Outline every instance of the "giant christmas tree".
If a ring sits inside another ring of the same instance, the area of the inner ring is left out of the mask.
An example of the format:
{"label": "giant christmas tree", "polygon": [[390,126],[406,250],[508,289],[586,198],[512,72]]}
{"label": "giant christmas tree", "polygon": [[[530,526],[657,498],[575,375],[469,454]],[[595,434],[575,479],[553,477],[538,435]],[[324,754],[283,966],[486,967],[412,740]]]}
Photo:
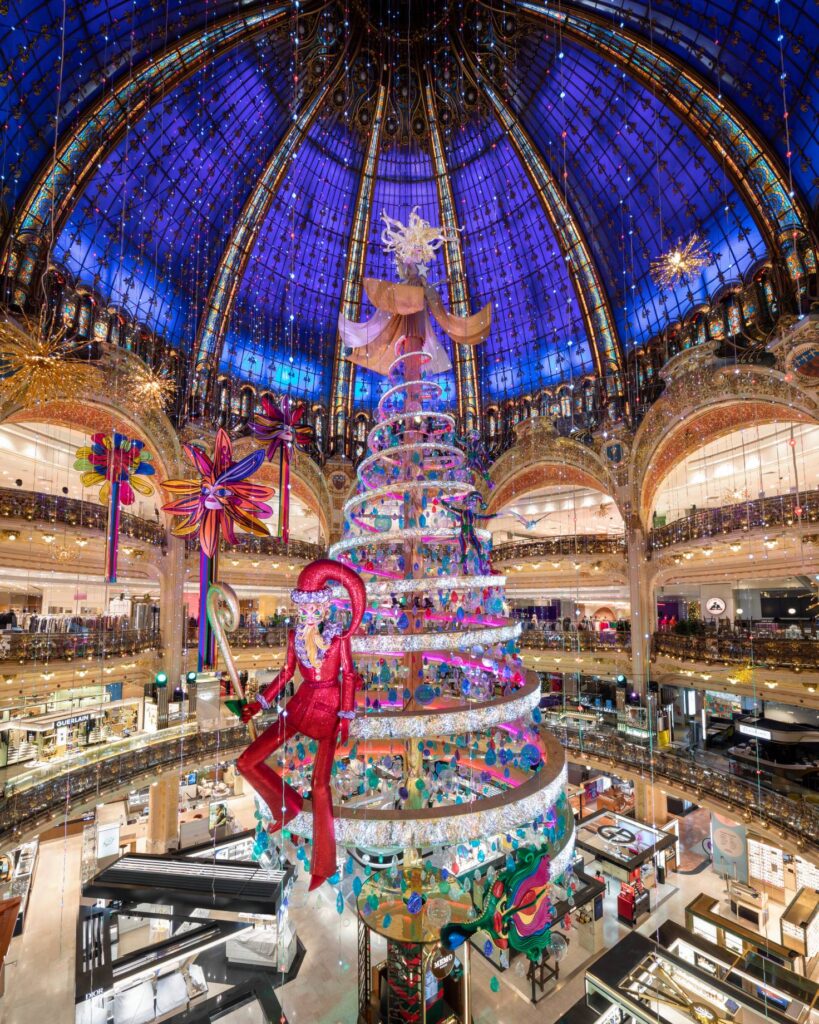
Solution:
{"label": "giant christmas tree", "polygon": [[[365,682],[347,746],[337,748],[334,776],[339,873],[329,881],[339,887],[338,904],[341,911],[350,877],[367,925],[400,942],[428,943],[440,936],[441,925],[476,918],[469,895],[476,875],[487,875],[500,895],[496,878],[529,879],[527,913],[515,919],[511,903],[495,918],[500,946],[508,940],[535,958],[548,942],[548,884],[566,871],[573,847],[572,816],[565,793],[566,775],[562,747],[540,727],[538,678],[522,669],[516,644],[520,626],[506,616],[503,576],[491,572],[483,502],[466,452],[457,442],[455,418],[441,407],[441,386],[426,373],[447,370],[449,361],[434,333],[429,313],[460,343],[477,343],[489,331],[488,310],[467,319],[448,315],[426,279],[427,265],[444,236],[414,214],[408,228],[389,220],[385,240],[396,253],[399,284],[366,280],[365,287],[378,312],[368,323],[339,325],[355,361],[389,376],[365,456],[358,468],[358,488],[346,505],[344,538],[330,548],[330,556],[355,568],[367,582],[368,608],[362,629],[352,642],[356,665]],[[306,793],[309,788],[311,750],[297,740],[279,761],[289,781]],[[297,837],[311,835],[310,813],[306,808],[288,827]],[[338,592],[338,615],[344,616],[344,596]],[[260,829],[260,847],[269,842]]]}

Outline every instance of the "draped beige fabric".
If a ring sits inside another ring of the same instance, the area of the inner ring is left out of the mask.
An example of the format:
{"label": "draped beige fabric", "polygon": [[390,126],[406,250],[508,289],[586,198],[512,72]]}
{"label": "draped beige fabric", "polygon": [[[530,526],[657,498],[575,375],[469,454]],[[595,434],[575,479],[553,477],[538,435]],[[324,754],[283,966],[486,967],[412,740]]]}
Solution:
{"label": "draped beige fabric", "polygon": [[427,374],[439,374],[451,369],[451,362],[445,349],[438,339],[429,313],[455,344],[475,345],[486,339],[491,326],[491,303],[475,314],[463,317],[447,312],[436,289],[418,277],[407,283],[398,283],[366,278],[364,284],[366,294],[377,310],[368,321],[359,323],[348,319],[342,314],[339,318],[339,331],[342,341],[351,351],[346,357],[350,362],[386,376],[396,357],[396,345],[402,337],[417,337],[423,339],[423,349],[429,358],[426,367]]}

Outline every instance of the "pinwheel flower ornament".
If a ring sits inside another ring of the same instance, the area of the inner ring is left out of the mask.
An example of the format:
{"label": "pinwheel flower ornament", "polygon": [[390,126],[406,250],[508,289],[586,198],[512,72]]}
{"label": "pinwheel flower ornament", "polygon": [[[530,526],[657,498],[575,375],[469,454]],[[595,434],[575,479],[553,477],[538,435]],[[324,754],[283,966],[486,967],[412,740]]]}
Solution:
{"label": "pinwheel flower ornament", "polygon": [[105,578],[108,583],[116,582],[117,572],[118,540],[120,527],[120,507],[132,505],[136,499],[135,491],[145,496],[153,494],[153,485],[141,477],[153,475],[155,471],[143,441],[115,432],[111,434],[96,433],[91,436],[91,445],[80,447],[76,452],[75,469],[81,472],[81,479],[84,487],[92,487],[101,484],[99,496],[101,502],[108,505],[105,557]]}
{"label": "pinwheel flower ornament", "polygon": [[269,536],[262,520],[272,515],[272,508],[264,502],[273,495],[273,488],[247,482],[248,478],[259,469],[264,460],[263,450],[255,451],[237,462],[233,461],[231,440],[223,429],[217,432],[212,460],[199,446],[184,444],[184,451],[199,472],[201,479],[168,480],[161,486],[172,494],[182,496],[162,507],[164,512],[184,518],[172,528],[175,535],[184,536],[198,532],[201,551],[211,558],[216,554],[221,533],[231,545],[236,543],[234,524],[257,536]]}
{"label": "pinwheel flower ornament", "polygon": [[140,477],[154,475],[155,470],[143,441],[129,438],[116,432],[110,435],[96,433],[91,436],[91,445],[77,449],[74,468],[82,473],[81,479],[84,487],[91,487],[102,483],[99,494],[100,502],[105,503],[109,500],[112,485],[119,484],[119,499],[122,505],[131,506],[135,500],[135,491],[146,496],[153,494],[153,485]]}
{"label": "pinwheel flower ornament", "polygon": [[305,408],[291,409],[289,396],[284,396],[280,405],[276,405],[267,395],[261,398],[264,414],[257,415],[250,425],[253,435],[264,445],[260,450],[268,460],[272,461],[278,451],[280,461],[279,532],[285,544],[289,541],[290,456],[294,447],[305,451],[313,439],[313,428],[301,422]]}
{"label": "pinwheel flower ornament", "polygon": [[198,671],[212,668],[215,661],[215,637],[207,616],[207,593],[217,576],[219,540],[222,533],[230,544],[236,544],[235,525],[256,536],[267,536],[268,532],[262,521],[273,513],[266,501],[273,495],[273,488],[248,482],[248,478],[259,469],[264,460],[264,451],[260,449],[238,461],[233,461],[231,439],[221,428],[216,435],[212,459],[196,445],[184,444],[184,451],[201,475],[199,479],[174,480],[164,481],[162,488],[181,497],[163,506],[163,511],[183,519],[174,525],[173,532],[180,537],[198,532],[200,546]]}

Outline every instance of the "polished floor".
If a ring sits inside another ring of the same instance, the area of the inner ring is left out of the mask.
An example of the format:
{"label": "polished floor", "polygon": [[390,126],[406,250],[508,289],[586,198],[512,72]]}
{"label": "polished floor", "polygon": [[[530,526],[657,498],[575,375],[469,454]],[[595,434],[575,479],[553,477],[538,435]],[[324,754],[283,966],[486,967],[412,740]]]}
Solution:
{"label": "polished floor", "polygon": [[[24,934],[12,942],[6,974],[6,995],[0,1002],[0,1020],[5,1024],[74,1024],[73,1001],[76,909],[79,897],[81,836],[43,843]],[[307,953],[297,978],[280,989],[278,995],[290,1024],[356,1024],[356,921],[352,912],[337,913],[334,891],[327,887],[308,895],[304,878],[300,878],[294,891],[291,914]],[[557,982],[537,1008],[530,1003],[526,979],[515,968],[500,975],[478,952],[472,956],[474,1024],[539,1024],[554,1019],[583,995],[583,971],[598,955],[618,941],[629,929],[616,920],[615,897],[616,885],[612,882],[606,900],[602,947],[593,955],[572,940]],[[639,931],[647,934],[669,917],[682,923],[685,905],[701,892],[723,896],[723,882],[710,869],[691,874],[671,874],[668,883],[652,892],[652,913],[640,923]],[[767,930],[773,938],[778,930],[778,913],[773,913]],[[499,978],[500,988],[494,993],[489,985],[493,977]],[[378,948],[373,949],[374,962],[379,958]]]}

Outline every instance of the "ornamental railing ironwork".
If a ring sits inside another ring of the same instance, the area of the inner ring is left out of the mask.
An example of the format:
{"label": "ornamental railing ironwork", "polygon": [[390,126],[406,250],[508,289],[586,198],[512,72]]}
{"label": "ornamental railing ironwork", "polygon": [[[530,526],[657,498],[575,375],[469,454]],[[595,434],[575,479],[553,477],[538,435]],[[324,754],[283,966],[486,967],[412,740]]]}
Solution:
{"label": "ornamental railing ironwork", "polygon": [[[230,633],[229,637],[231,649],[235,651],[245,648],[263,648],[282,647],[286,644],[287,636],[287,628],[282,625],[268,627],[260,625],[240,627]],[[195,647],[198,642],[198,627],[190,624],[187,631],[187,647]]]}
{"label": "ornamental railing ironwork", "polygon": [[[107,523],[107,506],[68,497],[8,488],[0,488],[0,518],[59,524],[98,530],[105,530]],[[120,535],[159,546],[165,543],[166,533],[162,524],[122,511],[120,519]]]}
{"label": "ornamental railing ironwork", "polygon": [[665,548],[672,545],[758,529],[791,528],[797,523],[819,523],[819,490],[814,489],[796,494],[779,495],[708,509],[698,510],[665,525],[652,528],[648,535],[649,546],[653,549]]}
{"label": "ornamental railing ironwork", "polygon": [[665,656],[687,661],[710,662],[727,662],[752,665],[761,668],[782,668],[819,670],[819,640],[810,638],[794,639],[783,637],[747,634],[724,634],[680,635],[670,632],[656,632],[653,637],[652,652],[654,656]]}
{"label": "ornamental railing ironwork", "polygon": [[161,648],[161,635],[159,629],[130,629],[98,631],[91,631],[80,628],[77,632],[0,632],[0,663],[11,662],[25,663],[29,662],[44,663],[125,656]]}
{"label": "ornamental railing ironwork", "polygon": [[785,835],[798,846],[819,847],[819,810],[801,800],[788,799],[781,793],[702,764],[689,757],[666,751],[660,751],[621,739],[610,731],[575,733],[555,728],[565,748],[586,757],[599,757],[615,768],[623,767],[649,781],[666,781],[682,790],[695,804],[708,797],[735,810],[739,820],[753,818],[762,825]]}
{"label": "ornamental railing ironwork", "polygon": [[569,557],[573,555],[623,555],[626,550],[625,536],[617,534],[582,534],[561,536],[528,541],[502,543],[493,548],[492,557],[493,563],[562,557]]}
{"label": "ornamental railing ironwork", "polygon": [[[300,561],[312,561],[326,556],[326,548],[316,543],[292,539],[286,544],[278,536],[258,537],[248,534],[237,534],[237,543],[231,546],[223,540],[219,549],[224,552],[249,555],[261,558],[279,558],[283,560],[292,559]],[[186,548],[189,552],[198,551],[198,536],[191,535],[186,538]]]}
{"label": "ornamental railing ironwork", "polygon": [[549,651],[587,651],[591,652],[600,651],[614,652],[630,650],[631,637],[629,631],[608,630],[604,631],[587,630],[567,631],[556,631],[529,628],[523,631],[520,636],[520,644],[523,649]]}
{"label": "ornamental railing ironwork", "polygon": [[[230,758],[247,743],[247,729],[242,725],[211,733],[196,732],[195,722],[152,737],[132,737],[140,745],[111,752],[102,747],[86,755],[86,763],[56,765],[51,776],[21,787],[18,780],[8,780],[0,805],[0,846],[10,844],[23,829],[32,829],[64,812],[67,805],[81,805],[165,768],[194,766],[211,757]],[[695,802],[710,798],[733,809],[740,816],[755,818],[762,825],[783,833],[800,847],[819,847],[819,812],[810,805],[784,798],[782,794],[671,752],[654,750],[623,740],[611,732],[575,734],[558,728],[554,730],[568,751],[582,757],[595,757],[647,780],[665,780],[683,791]]]}
{"label": "ornamental railing ironwork", "polygon": [[143,735],[131,738],[140,742],[134,748],[112,753],[102,746],[86,757],[94,763],[55,766],[55,774],[50,778],[22,788],[11,779],[6,784],[0,806],[0,847],[9,844],[20,830],[33,828],[65,812],[67,804],[71,814],[71,805],[81,805],[129,784],[143,776],[155,775],[158,771],[200,764],[207,758],[231,759],[239,749],[247,744],[247,728],[241,725],[216,732],[195,732],[197,726],[193,723],[182,730],[169,730],[173,735],[158,734],[153,738]]}

